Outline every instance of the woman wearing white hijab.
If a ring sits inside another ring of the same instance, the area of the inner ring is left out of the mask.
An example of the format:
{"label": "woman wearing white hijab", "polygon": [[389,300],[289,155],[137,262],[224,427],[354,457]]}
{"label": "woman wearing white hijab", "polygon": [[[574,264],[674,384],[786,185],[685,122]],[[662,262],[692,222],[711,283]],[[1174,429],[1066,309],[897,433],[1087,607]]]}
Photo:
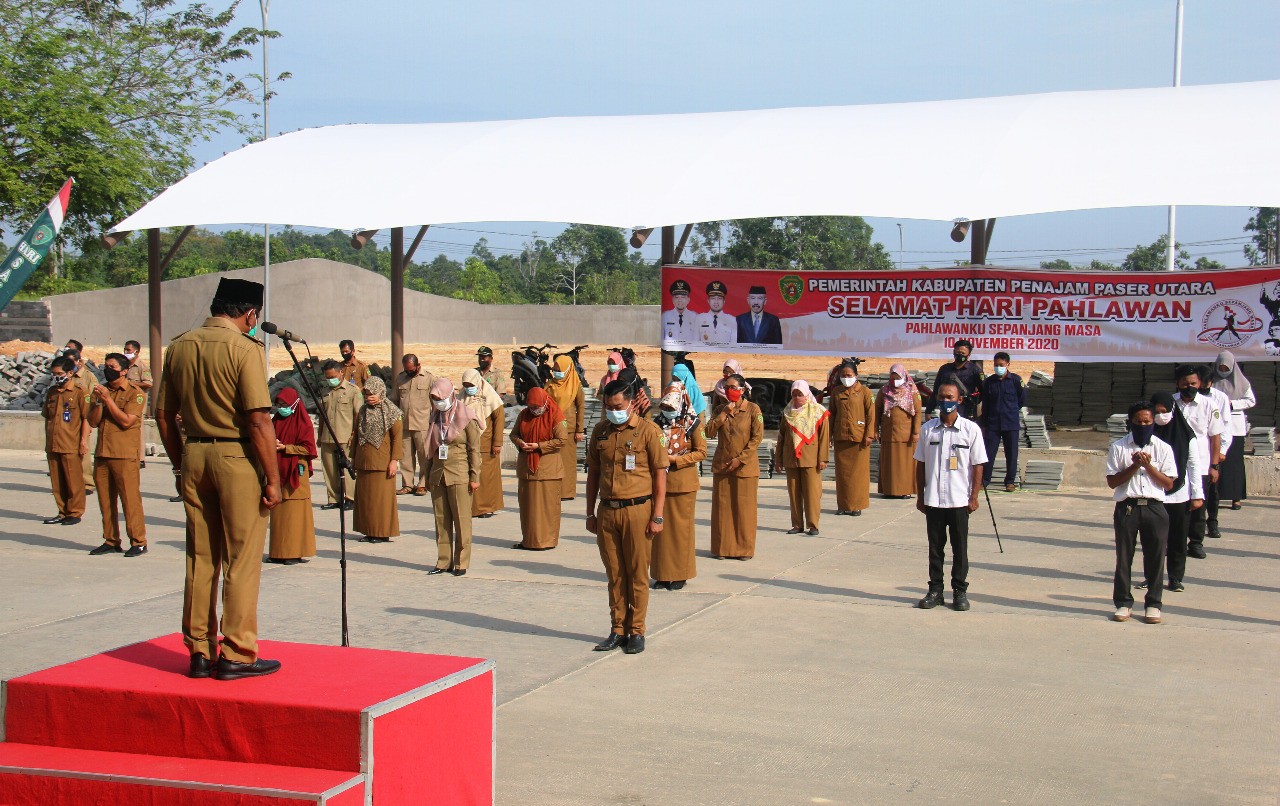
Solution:
{"label": "woman wearing white hijab", "polygon": [[476,369],[467,369],[462,376],[463,394],[467,406],[471,411],[481,431],[481,443],[480,448],[482,460],[479,488],[473,497],[472,517],[487,518],[504,507],[501,468],[505,411],[502,399],[497,392]]}
{"label": "woman wearing white hijab", "polygon": [[1214,389],[1220,391],[1230,400],[1231,408],[1230,422],[1226,424],[1230,429],[1232,441],[1219,472],[1218,493],[1221,500],[1231,500],[1231,510],[1239,510],[1242,506],[1241,501],[1247,497],[1244,458],[1244,443],[1249,432],[1245,412],[1257,403],[1249,381],[1240,370],[1233,353],[1225,350],[1219,353],[1213,372],[1212,384]]}

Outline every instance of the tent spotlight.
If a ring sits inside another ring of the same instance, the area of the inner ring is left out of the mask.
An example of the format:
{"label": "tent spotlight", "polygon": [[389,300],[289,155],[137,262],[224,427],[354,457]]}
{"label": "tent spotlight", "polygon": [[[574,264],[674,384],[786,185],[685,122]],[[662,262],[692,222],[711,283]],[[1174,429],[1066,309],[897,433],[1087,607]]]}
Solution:
{"label": "tent spotlight", "polygon": [[636,249],[640,249],[644,244],[653,231],[653,228],[634,228],[630,240],[630,245]]}
{"label": "tent spotlight", "polygon": [[959,243],[964,241],[970,227],[970,219],[956,219],[950,234],[951,239],[955,242]]}
{"label": "tent spotlight", "polygon": [[364,230],[355,232],[351,239],[351,246],[355,249],[360,250],[369,242],[378,231],[375,229],[373,230]]}

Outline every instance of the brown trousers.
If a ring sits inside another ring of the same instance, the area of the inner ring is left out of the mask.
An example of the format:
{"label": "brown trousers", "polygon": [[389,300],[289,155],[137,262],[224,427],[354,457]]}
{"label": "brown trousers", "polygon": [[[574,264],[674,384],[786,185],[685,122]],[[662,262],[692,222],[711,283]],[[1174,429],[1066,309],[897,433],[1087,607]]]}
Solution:
{"label": "brown trousers", "polygon": [[263,552],[267,535],[268,511],[261,503],[263,477],[259,466],[246,453],[247,446],[237,442],[206,443],[189,441],[184,448],[182,492],[186,515],[186,575],[183,618],[184,641],[190,652],[212,659],[215,653],[219,580],[222,576],[223,614],[220,627],[222,656],[236,662],[253,662],[257,657],[257,609]]}
{"label": "brown trousers", "polygon": [[[327,503],[332,504],[339,503],[337,452],[336,446],[332,444],[319,444],[321,462],[327,495]],[[355,480],[348,476],[345,485],[345,493],[347,500],[355,501]],[[350,453],[347,458],[351,458]]]}
{"label": "brown trousers", "polygon": [[648,577],[651,549],[651,538],[645,532],[652,513],[652,500],[643,504],[617,509],[600,506],[597,512],[597,543],[607,577],[612,632],[623,635],[644,635],[649,597]]}
{"label": "brown trousers", "polygon": [[78,454],[47,453],[53,495],[59,515],[65,518],[70,517],[80,518],[84,515],[86,500],[84,479],[81,467],[81,458]]}
{"label": "brown trousers", "polygon": [[96,484],[94,476],[94,460],[92,444],[89,451],[82,457],[80,457],[81,470],[83,475],[84,485],[87,490],[94,490]]}
{"label": "brown trousers", "polygon": [[818,528],[821,506],[822,484],[822,474],[815,466],[806,468],[786,468],[786,473],[792,528]]}
{"label": "brown trousers", "polygon": [[437,537],[438,557],[435,568],[467,570],[470,561],[472,538],[472,495],[467,484],[448,485],[441,483],[431,489]]}
{"label": "brown trousers", "polygon": [[105,543],[119,547],[122,543],[118,524],[119,508],[123,508],[126,525],[126,532],[132,546],[147,546],[143,506],[140,490],[140,468],[137,459],[121,459],[96,457],[94,468],[94,475],[98,490],[99,506],[103,521],[103,539]]}
{"label": "brown trousers", "polygon": [[404,429],[402,440],[402,458],[399,465],[399,474],[401,487],[419,488],[427,486],[427,470],[428,464],[425,452],[426,439],[428,435],[428,431],[411,431]]}

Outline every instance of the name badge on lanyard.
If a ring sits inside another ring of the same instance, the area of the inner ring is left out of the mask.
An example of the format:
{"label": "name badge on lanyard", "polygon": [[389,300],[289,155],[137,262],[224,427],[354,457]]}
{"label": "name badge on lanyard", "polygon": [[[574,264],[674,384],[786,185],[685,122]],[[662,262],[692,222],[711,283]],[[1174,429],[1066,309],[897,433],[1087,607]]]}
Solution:
{"label": "name badge on lanyard", "polygon": [[443,460],[447,460],[448,456],[449,448],[448,444],[447,444],[442,441],[438,448],[438,459]]}
{"label": "name badge on lanyard", "polygon": [[626,454],[624,462],[624,471],[634,471],[636,468],[636,458],[635,454]]}
{"label": "name badge on lanyard", "polygon": [[958,456],[953,453],[949,458],[948,466],[948,470],[955,471],[959,469],[959,465]]}

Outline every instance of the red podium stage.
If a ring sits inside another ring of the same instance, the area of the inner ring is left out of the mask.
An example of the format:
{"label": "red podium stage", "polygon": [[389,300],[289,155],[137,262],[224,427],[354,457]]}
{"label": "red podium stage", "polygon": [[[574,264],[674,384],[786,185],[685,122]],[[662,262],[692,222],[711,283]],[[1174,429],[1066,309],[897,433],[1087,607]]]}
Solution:
{"label": "red podium stage", "polygon": [[4,742],[0,744],[0,804],[164,804],[272,806],[294,803],[355,805],[491,804],[494,796],[495,694],[493,662],[479,659],[268,641],[260,642],[260,655],[283,661],[282,671],[263,678],[223,682],[185,677],[190,658],[176,633],[7,681],[4,690]]}

